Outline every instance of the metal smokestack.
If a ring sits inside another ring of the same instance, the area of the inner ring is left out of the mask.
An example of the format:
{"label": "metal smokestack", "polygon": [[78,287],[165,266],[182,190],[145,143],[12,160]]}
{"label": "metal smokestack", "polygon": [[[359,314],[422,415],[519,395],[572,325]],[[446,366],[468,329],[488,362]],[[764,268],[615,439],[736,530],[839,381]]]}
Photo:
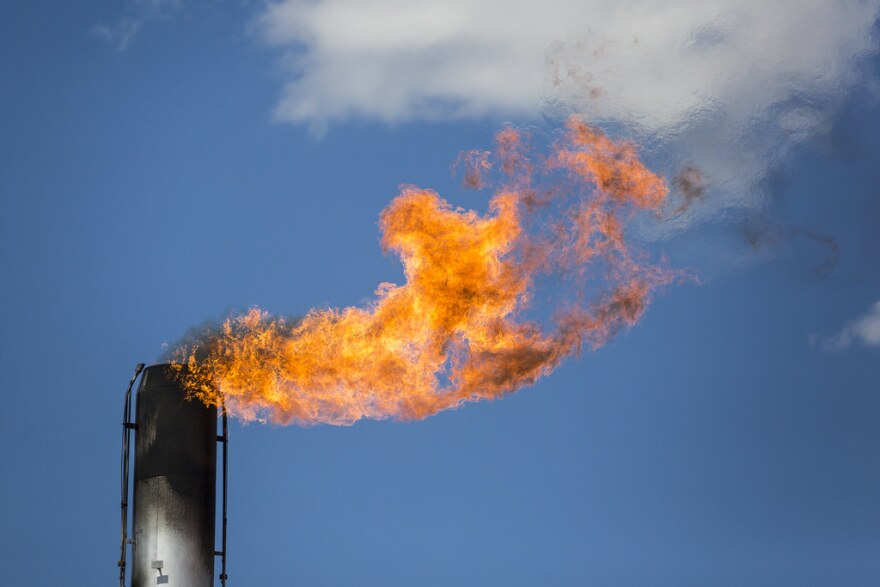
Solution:
{"label": "metal smokestack", "polygon": [[[136,396],[136,422],[129,422],[130,400],[127,396],[123,444],[123,539],[120,583],[124,583],[126,542],[132,545],[131,586],[136,587],[163,585],[185,587],[213,587],[214,555],[225,555],[225,474],[224,470],[224,507],[223,550],[215,552],[217,441],[224,441],[224,462],[226,453],[226,428],[224,419],[223,436],[217,436],[217,408],[186,399],[186,393],[167,365],[154,365],[145,369]],[[128,432],[135,429],[135,441],[132,533],[126,540]],[[225,556],[221,581],[225,584]]]}

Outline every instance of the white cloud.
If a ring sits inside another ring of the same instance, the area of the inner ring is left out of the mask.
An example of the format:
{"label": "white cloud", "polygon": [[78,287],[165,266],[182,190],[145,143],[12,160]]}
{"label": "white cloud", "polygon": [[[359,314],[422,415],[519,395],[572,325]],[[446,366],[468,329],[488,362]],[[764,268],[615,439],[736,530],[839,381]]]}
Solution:
{"label": "white cloud", "polygon": [[837,349],[844,349],[849,347],[853,342],[857,340],[868,346],[880,346],[880,301],[877,301],[870,307],[868,311],[856,320],[848,324],[836,335],[826,340],[825,343],[826,348]]}
{"label": "white cloud", "polygon": [[333,123],[360,116],[390,122],[490,116],[524,121],[544,115],[558,116],[577,111],[602,122],[620,125],[651,147],[662,147],[670,171],[689,162],[698,165],[712,181],[713,197],[678,217],[679,226],[734,209],[761,207],[761,193],[755,187],[792,145],[829,127],[837,103],[855,86],[861,83],[859,61],[876,50],[872,34],[880,0],[664,0],[531,0],[284,0],[268,5],[255,25],[264,40],[285,50],[290,76],[275,114],[282,120],[307,124],[317,133]]}
{"label": "white cloud", "polygon": [[127,15],[118,20],[115,24],[97,24],[92,29],[92,34],[112,44],[116,50],[122,52],[126,51],[146,23],[163,17],[171,11],[179,9],[181,5],[181,0],[128,0],[127,5]]}
{"label": "white cloud", "polygon": [[94,35],[112,44],[119,51],[126,51],[134,38],[143,25],[143,21],[141,20],[128,17],[124,17],[114,25],[100,24],[93,27],[92,31]]}

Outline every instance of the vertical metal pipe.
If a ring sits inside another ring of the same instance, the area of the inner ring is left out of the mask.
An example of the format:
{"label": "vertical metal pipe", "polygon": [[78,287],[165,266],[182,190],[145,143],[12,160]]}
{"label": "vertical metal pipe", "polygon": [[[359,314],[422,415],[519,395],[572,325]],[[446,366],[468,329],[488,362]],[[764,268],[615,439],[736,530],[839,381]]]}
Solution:
{"label": "vertical metal pipe", "polygon": [[222,493],[222,546],[221,573],[219,577],[221,581],[221,585],[225,587],[228,576],[226,571],[227,551],[227,497],[228,475],[228,447],[229,443],[228,428],[228,419],[225,407],[222,414],[223,448],[222,449],[223,472]]}
{"label": "vertical metal pipe", "polygon": [[123,430],[121,465],[122,472],[121,499],[121,552],[118,564],[120,573],[119,575],[120,587],[125,587],[126,559],[126,553],[129,542],[127,534],[128,514],[128,496],[130,488],[129,481],[129,460],[130,432],[135,427],[131,421],[131,392],[138,375],[143,371],[145,364],[138,363],[126,391],[122,426]]}
{"label": "vertical metal pipe", "polygon": [[133,514],[132,587],[163,585],[186,587],[209,587],[213,586],[215,522],[217,411],[197,401],[187,401],[183,390],[165,365],[154,365],[145,370],[137,396]]}

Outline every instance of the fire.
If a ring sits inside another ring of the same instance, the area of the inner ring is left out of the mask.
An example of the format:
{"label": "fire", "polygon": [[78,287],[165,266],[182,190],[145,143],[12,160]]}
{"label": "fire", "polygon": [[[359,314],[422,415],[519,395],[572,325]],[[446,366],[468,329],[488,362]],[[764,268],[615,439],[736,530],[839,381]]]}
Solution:
{"label": "fire", "polygon": [[[510,127],[497,134],[495,155],[482,151],[463,157],[466,183],[478,188],[487,185],[487,175],[495,173],[501,178],[486,214],[454,208],[434,191],[407,186],[380,214],[381,247],[400,256],[405,276],[404,284],[381,283],[368,306],[312,310],[299,321],[288,321],[257,309],[229,318],[209,343],[180,347],[175,365],[192,395],[245,420],[266,419],[279,423],[346,425],[363,418],[421,419],[467,402],[501,397],[546,376],[567,356],[598,347],[640,318],[653,291],[672,280],[675,273],[646,263],[640,253],[631,251],[625,240],[625,225],[639,209],[658,212],[668,195],[667,183],[642,165],[632,144],[615,141],[575,116],[547,158],[531,157],[522,133]],[[536,297],[538,280],[552,281],[552,295]],[[526,311],[548,314],[544,320],[525,318]]]}

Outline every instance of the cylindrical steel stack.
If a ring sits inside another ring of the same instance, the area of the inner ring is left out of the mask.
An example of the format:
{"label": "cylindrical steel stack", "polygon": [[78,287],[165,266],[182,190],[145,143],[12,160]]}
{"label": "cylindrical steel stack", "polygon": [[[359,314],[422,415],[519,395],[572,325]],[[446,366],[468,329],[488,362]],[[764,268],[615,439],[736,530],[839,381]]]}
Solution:
{"label": "cylindrical steel stack", "polygon": [[163,585],[186,587],[209,587],[213,586],[215,522],[217,411],[197,401],[187,401],[183,390],[165,365],[154,365],[145,370],[136,398],[136,419],[137,429],[135,447],[132,587]]}

